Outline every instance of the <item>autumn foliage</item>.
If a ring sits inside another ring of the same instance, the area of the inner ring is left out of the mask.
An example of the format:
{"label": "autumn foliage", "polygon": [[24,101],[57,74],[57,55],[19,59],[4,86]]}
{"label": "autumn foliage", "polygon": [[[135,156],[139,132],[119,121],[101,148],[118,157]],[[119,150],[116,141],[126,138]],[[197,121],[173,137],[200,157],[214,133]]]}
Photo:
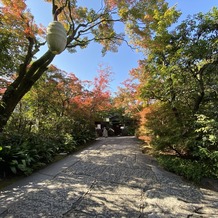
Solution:
{"label": "autumn foliage", "polygon": [[[180,15],[175,6],[171,7],[163,0],[104,0],[97,10],[79,4],[79,1],[67,0],[45,0],[51,4],[51,12],[54,21],[58,21],[62,23],[67,33],[67,40],[66,51],[73,53],[80,49],[84,49],[92,42],[101,44],[103,56],[109,51],[116,52],[123,41],[144,53],[144,59],[139,61],[138,67],[130,71],[130,78],[123,82],[117,91],[116,96],[111,95],[109,85],[112,75],[110,67],[100,66],[96,77],[91,81],[82,81],[73,73],[65,72],[51,64],[56,56],[49,49],[39,57],[39,50],[46,44],[45,29],[41,24],[36,24],[33,16],[30,12],[25,0],[1,0],[0,15],[0,152],[0,172],[4,172],[6,168],[15,173],[19,170],[27,174],[32,171],[31,164],[43,164],[47,161],[51,161],[53,156],[59,152],[72,152],[76,146],[83,144],[95,138],[95,121],[103,119],[104,115],[116,111],[119,117],[136,120],[138,125],[137,136],[144,140],[158,152],[174,155],[173,165],[170,158],[162,159],[162,163],[171,170],[192,179],[208,176],[218,177],[217,152],[217,128],[218,124],[217,109],[217,62],[217,26],[218,12],[216,7],[205,15],[201,13],[188,18],[172,30],[172,26],[178,19]],[[122,23],[125,27],[126,33],[119,32],[115,27],[115,23]],[[130,41],[126,40],[125,33],[129,35]],[[18,160],[13,160],[14,155]]]}
{"label": "autumn foliage", "polygon": [[[140,111],[142,116],[139,123],[141,132],[145,137],[149,132],[150,143],[155,151],[159,156],[159,162],[168,169],[181,175],[189,179],[199,182],[202,177],[211,177],[218,178],[217,151],[217,131],[216,131],[218,120],[216,111],[217,111],[217,72],[217,44],[216,40],[217,36],[217,24],[216,22],[218,15],[217,7],[205,14],[200,13],[189,17],[173,30],[169,30],[166,24],[160,23],[160,28],[156,29],[156,35],[152,38],[147,39],[146,33],[137,27],[133,36],[135,43],[147,52],[145,59],[139,62],[139,67],[130,72],[133,77],[138,80],[138,93],[143,103]],[[169,10],[162,13],[159,12],[155,15],[166,16],[171,15]],[[178,16],[175,12],[173,21]],[[145,18],[151,20],[151,16]],[[156,14],[155,9],[152,13]],[[129,92],[128,88],[125,92]]]}

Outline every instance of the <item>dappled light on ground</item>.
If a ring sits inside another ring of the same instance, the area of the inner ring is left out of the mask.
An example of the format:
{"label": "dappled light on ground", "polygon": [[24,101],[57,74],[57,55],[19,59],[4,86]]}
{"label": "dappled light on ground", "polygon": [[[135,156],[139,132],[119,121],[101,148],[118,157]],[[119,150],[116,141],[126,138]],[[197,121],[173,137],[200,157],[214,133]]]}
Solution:
{"label": "dappled light on ground", "polygon": [[54,172],[55,167],[54,165],[37,173],[42,176],[36,181],[32,181],[22,185],[11,187],[1,191],[0,200],[0,217],[10,218],[13,217],[188,217],[192,216],[199,217],[215,217],[218,212],[218,193],[204,189],[200,189],[186,182],[179,177],[160,168],[152,158],[143,154],[139,148],[139,142],[133,137],[112,137],[107,139],[101,138],[92,146],[67,158],[67,162],[62,161],[62,165],[56,166],[57,172]]}

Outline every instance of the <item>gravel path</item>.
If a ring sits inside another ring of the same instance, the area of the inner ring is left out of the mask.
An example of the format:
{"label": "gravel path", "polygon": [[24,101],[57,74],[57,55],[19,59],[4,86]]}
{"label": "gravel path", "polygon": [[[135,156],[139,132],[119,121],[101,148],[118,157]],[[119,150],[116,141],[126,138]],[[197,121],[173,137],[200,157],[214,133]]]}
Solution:
{"label": "gravel path", "polygon": [[158,166],[155,161],[143,154],[140,150],[138,141],[133,137],[110,137],[112,138],[100,139],[89,148],[70,156],[59,162],[54,164],[15,184],[5,189],[0,191],[0,217],[7,218],[76,218],[91,217],[102,218],[121,217],[140,218],[144,217],[153,218],[190,217],[195,218],[199,217],[212,218],[218,217],[218,192],[196,187],[186,182],[179,177],[165,171]]}

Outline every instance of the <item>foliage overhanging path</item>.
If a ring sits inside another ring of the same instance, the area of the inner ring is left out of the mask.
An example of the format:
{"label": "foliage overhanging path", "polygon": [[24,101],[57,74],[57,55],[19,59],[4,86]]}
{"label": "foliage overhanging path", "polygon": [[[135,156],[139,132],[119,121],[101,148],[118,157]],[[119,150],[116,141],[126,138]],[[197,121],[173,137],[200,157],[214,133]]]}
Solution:
{"label": "foliage overhanging path", "polygon": [[[92,41],[101,44],[103,54],[108,51],[112,51],[116,52],[118,47],[123,41],[127,42],[123,33],[115,32],[114,23],[121,22],[129,27],[130,35],[133,35],[135,31],[146,30],[148,42],[151,37],[158,29],[162,29],[170,25],[178,15],[177,11],[173,8],[168,9],[168,4],[163,0],[159,1],[139,0],[112,1],[108,0],[102,1],[102,5],[100,9],[96,10],[85,7],[78,6],[78,2],[73,0],[45,0],[52,4],[52,14],[54,20],[62,22],[67,32],[67,43],[65,49],[72,53],[79,48],[86,48]],[[3,7],[0,8],[1,21],[0,25],[3,27],[0,34],[4,39],[0,43],[4,45],[4,49],[0,61],[0,77],[2,75],[7,84],[0,88],[5,90],[0,100],[0,132],[2,132],[16,107],[21,100],[44,73],[52,62],[56,55],[49,50],[36,60],[35,57],[45,43],[46,34],[45,27],[36,24],[34,20],[34,15],[31,14],[24,0],[15,1],[1,0]],[[162,18],[166,18],[160,14],[168,12],[167,20]],[[144,24],[145,15],[149,15]],[[155,16],[155,23],[150,19]],[[150,13],[155,9],[156,13]]]}
{"label": "foliage overhanging path", "polygon": [[184,181],[179,177],[165,171],[159,168],[154,160],[143,154],[140,149],[140,144],[138,140],[133,137],[113,137],[99,140],[92,146],[76,154],[69,156],[62,166],[58,165],[57,173],[53,173],[51,169],[41,171],[41,179],[34,183],[33,181],[23,186],[14,187],[10,189],[2,190],[0,194],[0,217],[7,217],[79,217],[83,216],[90,217],[101,216],[106,217],[129,217],[154,216],[187,217],[192,216],[215,217],[218,212],[218,193],[208,190],[196,187]]}

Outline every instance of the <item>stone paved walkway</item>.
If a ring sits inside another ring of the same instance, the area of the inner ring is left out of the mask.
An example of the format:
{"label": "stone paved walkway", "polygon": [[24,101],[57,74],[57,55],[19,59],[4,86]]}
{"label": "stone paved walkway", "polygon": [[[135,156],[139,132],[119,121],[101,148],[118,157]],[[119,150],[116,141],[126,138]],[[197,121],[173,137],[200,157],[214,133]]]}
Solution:
{"label": "stone paved walkway", "polygon": [[112,137],[105,139],[101,139],[87,149],[70,156],[65,159],[42,170],[20,182],[4,190],[0,191],[0,217],[7,218],[75,218],[92,217],[101,218],[122,217],[141,218],[146,217],[150,218],[197,217],[213,218],[218,217],[218,192],[211,191],[206,189],[198,188],[184,181],[179,177],[165,171],[156,165],[155,161],[140,152],[138,141],[132,137]]}

